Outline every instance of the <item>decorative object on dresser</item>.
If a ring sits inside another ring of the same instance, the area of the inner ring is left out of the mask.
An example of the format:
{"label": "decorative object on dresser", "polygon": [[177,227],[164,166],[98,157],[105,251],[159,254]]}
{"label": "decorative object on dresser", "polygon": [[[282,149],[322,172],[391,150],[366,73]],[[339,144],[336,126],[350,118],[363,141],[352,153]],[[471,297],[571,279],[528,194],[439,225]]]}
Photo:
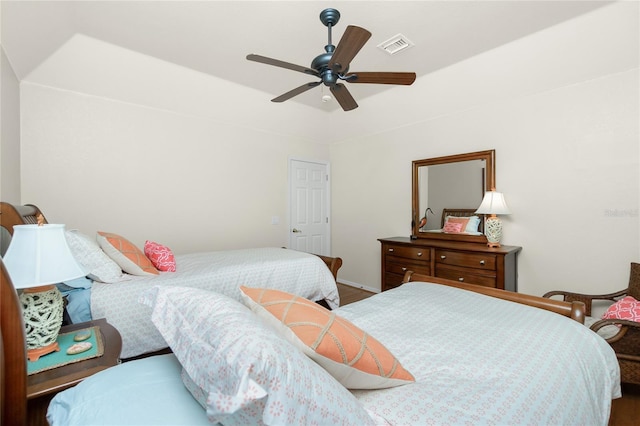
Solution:
{"label": "decorative object on dresser", "polygon": [[475,213],[480,214],[487,214],[491,215],[485,220],[485,235],[488,241],[487,245],[490,247],[500,247],[500,241],[502,237],[502,222],[497,216],[498,214],[503,215],[512,214],[506,203],[503,194],[495,191],[495,187],[491,190],[486,192],[481,204]]}
{"label": "decorative object on dresser", "polygon": [[412,271],[420,274],[517,292],[517,255],[522,247],[512,246],[502,246],[498,248],[492,248],[482,244],[454,241],[419,239],[415,240],[405,237],[380,238],[381,246],[381,290],[385,291],[401,285],[406,271]]}
{"label": "decorative object on dresser", "polygon": [[85,276],[87,272],[77,262],[73,256],[65,238],[65,226],[60,224],[44,224],[42,218],[37,225],[19,225],[14,227],[12,239],[4,258],[4,262],[16,289],[23,289],[20,299],[22,303],[26,336],[28,360],[35,362],[42,356],[60,350],[56,340],[62,323],[63,313],[63,298],[54,284]]}

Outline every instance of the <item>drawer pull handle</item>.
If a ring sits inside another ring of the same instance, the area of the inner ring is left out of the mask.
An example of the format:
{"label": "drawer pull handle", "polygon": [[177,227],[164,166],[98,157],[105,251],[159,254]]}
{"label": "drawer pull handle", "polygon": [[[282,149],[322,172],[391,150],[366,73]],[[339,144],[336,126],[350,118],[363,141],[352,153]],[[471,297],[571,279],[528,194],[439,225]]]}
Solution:
{"label": "drawer pull handle", "polygon": [[482,259],[479,263],[481,264],[479,265],[485,265],[485,261],[483,260]]}
{"label": "drawer pull handle", "polygon": [[389,248],[388,251],[390,252],[394,252],[394,249],[393,248]]}
{"label": "drawer pull handle", "polygon": [[419,257],[421,257],[423,253],[422,252],[418,252],[417,255]]}
{"label": "drawer pull handle", "polygon": [[441,255],[441,257],[440,255],[441,259],[444,259],[442,260],[446,259],[446,255]]}
{"label": "drawer pull handle", "polygon": [[407,268],[406,267],[402,267],[402,271],[405,272],[407,271]]}
{"label": "drawer pull handle", "polygon": [[463,279],[465,278],[461,277],[457,279],[459,280],[458,281],[462,282],[465,280]]}

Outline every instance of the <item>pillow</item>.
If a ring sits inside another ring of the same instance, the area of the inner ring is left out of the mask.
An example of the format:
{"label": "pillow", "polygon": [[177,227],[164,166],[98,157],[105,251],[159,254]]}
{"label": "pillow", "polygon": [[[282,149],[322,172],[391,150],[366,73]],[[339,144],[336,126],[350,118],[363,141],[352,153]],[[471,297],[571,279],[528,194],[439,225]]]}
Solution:
{"label": "pillow", "polygon": [[444,233],[460,233],[462,230],[463,224],[461,223],[454,222],[448,221],[445,225],[443,229]]}
{"label": "pillow", "polygon": [[76,230],[67,230],[65,234],[67,242],[75,259],[89,272],[88,275],[91,279],[107,283],[120,282],[123,278],[122,270],[119,265],[106,255],[97,243],[89,237]]}
{"label": "pillow", "polygon": [[175,258],[171,250],[167,247],[157,243],[147,240],[144,247],[144,253],[145,255],[159,271],[176,272],[176,265]]}
{"label": "pillow", "polygon": [[462,229],[458,232],[466,232],[466,227],[469,221],[469,217],[463,217],[447,216],[445,219],[445,224],[443,228],[443,229],[448,226],[446,225],[453,224],[460,224],[461,228]]}
{"label": "pillow", "polygon": [[447,226],[447,224],[452,223],[458,223],[462,224],[462,229],[458,232],[477,233],[480,222],[480,217],[475,215],[473,216],[464,217],[452,216],[446,216],[445,220],[445,224],[443,228]]}
{"label": "pillow", "polygon": [[602,317],[604,319],[619,319],[640,322],[640,302],[631,296],[627,296],[619,300],[609,307]]}
{"label": "pillow", "polygon": [[97,240],[100,246],[108,256],[112,259],[127,273],[140,276],[149,275],[158,275],[159,273],[150,260],[134,245],[126,239],[116,234],[104,232],[97,232]]}
{"label": "pillow", "polygon": [[378,389],[392,387],[414,382],[414,378],[382,344],[347,320],[319,305],[306,299],[279,290],[251,288],[240,286],[241,294],[246,305],[282,332],[285,337],[325,369],[347,388],[354,389]]}
{"label": "pillow", "polygon": [[298,350],[240,302],[219,293],[193,288],[156,286],[141,294],[141,302],[152,308],[151,319],[184,368],[185,385],[206,409],[210,422],[228,425],[270,424],[373,424],[372,419],[358,400],[329,374]]}
{"label": "pillow", "polygon": [[474,215],[469,217],[469,221],[467,224],[465,232],[472,233],[476,233],[478,232],[478,228],[481,220],[479,216]]}

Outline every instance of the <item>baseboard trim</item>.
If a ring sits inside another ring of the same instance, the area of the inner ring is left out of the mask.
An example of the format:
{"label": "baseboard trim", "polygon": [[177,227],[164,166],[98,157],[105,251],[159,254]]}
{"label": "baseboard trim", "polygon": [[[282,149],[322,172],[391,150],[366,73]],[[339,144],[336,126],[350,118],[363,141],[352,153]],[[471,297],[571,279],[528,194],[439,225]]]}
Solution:
{"label": "baseboard trim", "polygon": [[357,283],[342,279],[338,279],[338,283],[342,284],[359,289],[367,291],[373,293],[380,293],[380,289],[375,289],[368,286],[365,286]]}

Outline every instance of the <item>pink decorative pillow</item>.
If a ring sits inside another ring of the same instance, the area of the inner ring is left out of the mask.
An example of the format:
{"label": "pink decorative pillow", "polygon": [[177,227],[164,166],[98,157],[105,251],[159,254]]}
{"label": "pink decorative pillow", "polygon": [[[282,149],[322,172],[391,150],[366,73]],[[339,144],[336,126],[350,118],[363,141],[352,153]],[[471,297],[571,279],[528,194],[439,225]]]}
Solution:
{"label": "pink decorative pillow", "polygon": [[144,247],[144,254],[153,264],[159,271],[174,272],[176,271],[176,265],[175,258],[171,250],[167,247],[158,243],[147,240]]}
{"label": "pink decorative pillow", "polygon": [[470,221],[470,217],[463,217],[447,216],[445,222],[445,227],[449,224],[454,224],[458,223],[461,224],[461,230],[457,232],[465,232],[467,225]]}
{"label": "pink decorative pillow", "polygon": [[640,322],[640,302],[631,296],[627,296],[613,304],[602,316],[603,319],[619,319]]}
{"label": "pink decorative pillow", "polygon": [[463,228],[463,224],[461,223],[454,222],[448,221],[445,225],[443,229],[444,233],[458,233],[462,232]]}
{"label": "pink decorative pillow", "polygon": [[98,232],[97,239],[98,243],[104,252],[122,268],[122,270],[132,275],[158,275],[159,273],[150,260],[146,257],[142,251],[126,239],[116,234],[104,232]]}

